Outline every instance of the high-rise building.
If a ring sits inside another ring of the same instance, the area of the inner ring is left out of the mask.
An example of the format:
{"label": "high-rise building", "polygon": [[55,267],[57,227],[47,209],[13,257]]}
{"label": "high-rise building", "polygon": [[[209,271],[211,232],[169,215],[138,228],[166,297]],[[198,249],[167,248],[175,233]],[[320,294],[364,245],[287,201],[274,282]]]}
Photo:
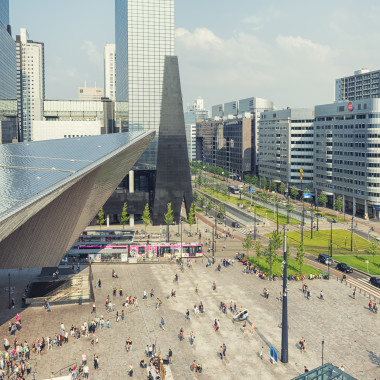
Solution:
{"label": "high-rise building", "polygon": [[[116,82],[116,100],[129,102],[129,130],[154,130],[158,132],[160,120],[161,101],[164,64],[165,56],[174,56],[174,0],[115,0]],[[154,141],[136,164],[134,169],[151,170],[156,170],[158,133]]]}
{"label": "high-rise building", "polygon": [[92,87],[79,87],[78,90],[78,100],[83,101],[83,100],[94,101],[100,101],[103,96],[104,98],[104,93],[102,88]]}
{"label": "high-rise building", "polygon": [[303,178],[302,187],[311,189],[313,182],[313,176],[314,118],[314,113],[313,109],[306,109],[288,108],[283,110],[269,111],[265,111],[260,114],[260,118],[258,130],[259,151],[258,168],[258,173],[261,178],[265,177],[268,181],[283,182],[289,187],[294,185],[301,188],[300,173],[300,169],[303,169]]}
{"label": "high-rise building", "polygon": [[20,35],[16,36],[17,72],[17,91],[18,113],[20,124],[20,141],[30,141],[32,137],[32,124],[33,120],[43,120],[43,103],[45,95],[44,51],[44,44],[40,42],[36,42],[29,39],[29,36],[25,28],[20,28]]}
{"label": "high-rise building", "polygon": [[342,101],[346,100],[353,101],[362,99],[375,98],[380,98],[380,70],[372,71],[365,69],[361,69],[354,72],[354,75],[337,79],[335,83],[335,101]]}
{"label": "high-rise building", "polygon": [[17,92],[16,69],[16,46],[11,34],[11,29],[9,23],[9,0],[2,0],[0,3],[0,137],[0,143],[9,143],[14,141],[18,138],[17,127]]}
{"label": "high-rise building", "polygon": [[323,190],[327,196],[329,205],[333,206],[336,197],[341,195],[344,205],[344,211],[352,212],[354,216],[374,218],[380,218],[380,155],[379,151],[380,145],[380,99],[374,98],[370,99],[356,100],[355,104],[350,101],[315,106],[314,178],[314,185],[317,195]]}
{"label": "high-rise building", "polygon": [[116,61],[115,48],[115,44],[109,44],[111,43],[105,45],[104,54],[104,91],[105,97],[107,97],[113,101],[116,101]]}

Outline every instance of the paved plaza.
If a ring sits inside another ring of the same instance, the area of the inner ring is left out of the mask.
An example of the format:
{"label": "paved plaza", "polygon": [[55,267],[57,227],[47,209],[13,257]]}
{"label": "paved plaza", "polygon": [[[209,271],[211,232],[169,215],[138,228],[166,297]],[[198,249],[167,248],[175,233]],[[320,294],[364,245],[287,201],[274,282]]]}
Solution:
{"label": "paved plaza", "polygon": [[[105,327],[96,332],[100,343],[92,346],[90,337],[70,338],[68,343],[49,351],[45,350],[40,356],[31,355],[36,379],[49,378],[50,374],[73,363],[80,362],[82,353],[86,353],[90,363],[90,379],[126,379],[129,365],[133,365],[135,379],[146,379],[146,370],[139,369],[139,361],[143,358],[146,345],[155,343],[165,358],[170,347],[173,352],[173,363],[170,367],[174,379],[289,379],[302,373],[305,365],[310,369],[321,365],[321,343],[324,338],[324,361],[339,366],[344,365],[346,371],[358,379],[371,379],[380,378],[380,327],[379,316],[367,310],[367,298],[360,294],[352,298],[352,289],[334,280],[306,280],[312,292],[312,299],[307,301],[301,290],[302,282],[289,281],[289,363],[285,365],[280,362],[271,365],[268,346],[273,345],[280,358],[281,338],[281,303],[278,299],[283,282],[262,280],[254,275],[242,273],[243,266],[239,262],[218,272],[214,266],[206,267],[206,259],[194,261],[193,268],[180,272],[177,264],[155,264],[115,265],[99,264],[93,265],[94,280],[102,279],[102,287],[95,289],[97,313],[110,321],[110,328]],[[20,313],[23,327],[16,335],[19,340],[31,342],[38,337],[52,336],[59,331],[61,322],[68,329],[73,325],[77,327],[96,316],[91,313],[92,305],[53,306],[51,313],[46,313],[43,308],[27,308]],[[249,328],[243,333],[241,323],[232,323],[232,313],[223,314],[219,309],[220,300],[229,305],[231,301],[250,310],[249,318],[256,326],[252,335]],[[126,295],[137,296],[139,307],[128,306],[122,307]],[[202,364],[203,370],[202,374],[193,374],[190,369],[193,359]],[[106,312],[103,305],[108,294],[116,308],[112,312]],[[193,304],[204,303],[205,314],[193,314]],[[96,353],[100,360],[100,369],[94,371],[91,359]],[[125,321],[115,322],[116,310],[120,313],[123,308],[126,313]],[[218,352],[223,342],[227,348],[225,360],[220,360]],[[4,319],[0,331],[2,337],[9,336],[7,323]],[[306,338],[306,353],[301,353],[298,344],[301,337]],[[124,296],[112,296],[113,286],[123,288]],[[125,342],[128,337],[132,340],[133,352],[125,352]],[[215,319],[220,319],[220,331],[214,332],[213,325]],[[184,329],[184,340],[180,343],[178,336],[180,328]],[[262,291],[265,286],[269,291],[269,299],[263,298]],[[190,346],[189,337],[192,330],[195,336],[195,343]],[[161,308],[156,309],[156,296],[162,300]],[[112,269],[116,269],[119,279],[111,278]],[[165,318],[165,330],[160,328],[161,317]],[[142,300],[144,288],[148,292],[148,300]],[[190,309],[190,320],[185,320],[186,309]],[[173,288],[178,296],[167,298]],[[152,299],[149,295],[151,287],[156,294]],[[173,282],[176,272],[179,276],[178,284]],[[326,300],[318,299],[321,289]],[[217,285],[216,291],[211,290],[213,280]],[[264,355],[262,361],[259,356],[262,345]],[[195,291],[195,285],[199,284],[199,295]]]}

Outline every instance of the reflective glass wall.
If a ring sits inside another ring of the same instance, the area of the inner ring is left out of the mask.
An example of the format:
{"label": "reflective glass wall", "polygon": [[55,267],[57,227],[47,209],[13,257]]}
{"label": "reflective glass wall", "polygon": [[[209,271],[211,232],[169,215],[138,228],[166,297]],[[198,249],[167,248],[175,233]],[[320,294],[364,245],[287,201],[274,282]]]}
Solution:
{"label": "reflective glass wall", "polygon": [[[116,58],[117,74],[116,78],[117,94],[117,100],[124,100],[127,95],[129,103],[129,131],[144,130],[154,130],[158,132],[160,119],[161,99],[164,63],[165,56],[174,54],[174,0],[116,0]],[[136,164],[134,169],[149,169],[154,170],[156,166],[157,146],[158,133],[154,141],[144,153]],[[127,81],[125,76],[127,71]]]}

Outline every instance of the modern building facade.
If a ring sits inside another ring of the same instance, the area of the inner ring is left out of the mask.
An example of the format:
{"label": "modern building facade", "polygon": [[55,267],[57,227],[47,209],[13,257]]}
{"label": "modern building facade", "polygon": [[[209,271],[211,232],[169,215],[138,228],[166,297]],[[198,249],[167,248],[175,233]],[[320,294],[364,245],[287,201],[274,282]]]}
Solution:
{"label": "modern building facade", "polygon": [[187,109],[184,114],[186,134],[189,161],[196,161],[196,123],[209,118],[209,112],[204,107],[204,100],[199,96],[192,104],[187,106]]}
{"label": "modern building facade", "polygon": [[9,0],[4,0],[0,2],[0,144],[16,142],[18,138],[17,97],[16,63],[16,45],[11,35],[11,29],[9,23]]}
{"label": "modern building facade", "polygon": [[[265,177],[269,181],[282,182],[286,184],[289,189],[293,185],[300,188],[312,190],[313,182],[314,124],[314,109],[287,108],[283,110],[261,112],[258,130],[259,152],[258,169],[258,173],[261,178]],[[301,185],[300,176],[300,169],[303,168],[303,180]]]}
{"label": "modern building facade", "polygon": [[315,106],[314,178],[314,186],[317,193],[323,191],[328,195],[330,206],[338,195],[342,196],[346,211],[351,212],[357,216],[373,218],[380,218],[380,212],[380,98],[358,100],[354,102],[347,101]]}
{"label": "modern building facade", "polygon": [[353,101],[358,100],[372,98],[380,98],[380,70],[372,71],[365,69],[354,71],[354,75],[337,79],[335,83],[335,101],[340,101],[349,100]]}
{"label": "modern building facade", "polygon": [[102,88],[94,87],[79,87],[78,90],[78,100],[96,101],[100,101],[104,96],[104,92]]}
{"label": "modern building facade", "polygon": [[53,267],[58,265],[61,259],[100,209],[128,171],[153,139],[154,132],[138,132],[127,134],[116,134],[47,141],[0,145],[0,176],[2,180],[0,211],[0,268],[22,268]]}
{"label": "modern building facade", "polygon": [[[129,131],[144,130],[154,130],[158,133],[160,118],[163,74],[165,56],[174,56],[174,0],[115,0],[116,81],[116,96],[118,101],[129,101]],[[157,155],[157,136],[153,143],[141,158],[135,167],[136,170],[155,170]]]}
{"label": "modern building facade", "polygon": [[45,78],[44,55],[44,44],[30,40],[26,28],[20,28],[20,35],[16,35],[17,77],[17,91],[18,113],[19,121],[20,125],[19,136],[20,141],[30,141],[32,137],[32,124],[34,120],[42,120],[43,116],[43,104],[45,96]]}
{"label": "modern building facade", "polygon": [[104,51],[104,95],[110,99],[115,102],[116,100],[116,44],[106,44]]}
{"label": "modern building facade", "polygon": [[32,141],[53,140],[57,139],[70,138],[76,138],[86,136],[93,136],[97,135],[104,134],[103,126],[101,120],[93,121],[54,121],[51,120],[47,121],[34,121],[32,131]]}

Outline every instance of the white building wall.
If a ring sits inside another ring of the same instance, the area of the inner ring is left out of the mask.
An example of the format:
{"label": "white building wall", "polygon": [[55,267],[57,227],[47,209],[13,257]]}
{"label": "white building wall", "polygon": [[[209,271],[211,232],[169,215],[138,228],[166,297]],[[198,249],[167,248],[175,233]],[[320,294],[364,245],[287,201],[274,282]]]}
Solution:
{"label": "white building wall", "polygon": [[114,101],[116,101],[116,55],[115,44],[106,44],[104,51],[104,95]]}
{"label": "white building wall", "polygon": [[34,121],[32,131],[33,131],[32,140],[34,141],[49,140],[67,138],[71,138],[85,136],[100,135],[102,125],[101,121]]}

